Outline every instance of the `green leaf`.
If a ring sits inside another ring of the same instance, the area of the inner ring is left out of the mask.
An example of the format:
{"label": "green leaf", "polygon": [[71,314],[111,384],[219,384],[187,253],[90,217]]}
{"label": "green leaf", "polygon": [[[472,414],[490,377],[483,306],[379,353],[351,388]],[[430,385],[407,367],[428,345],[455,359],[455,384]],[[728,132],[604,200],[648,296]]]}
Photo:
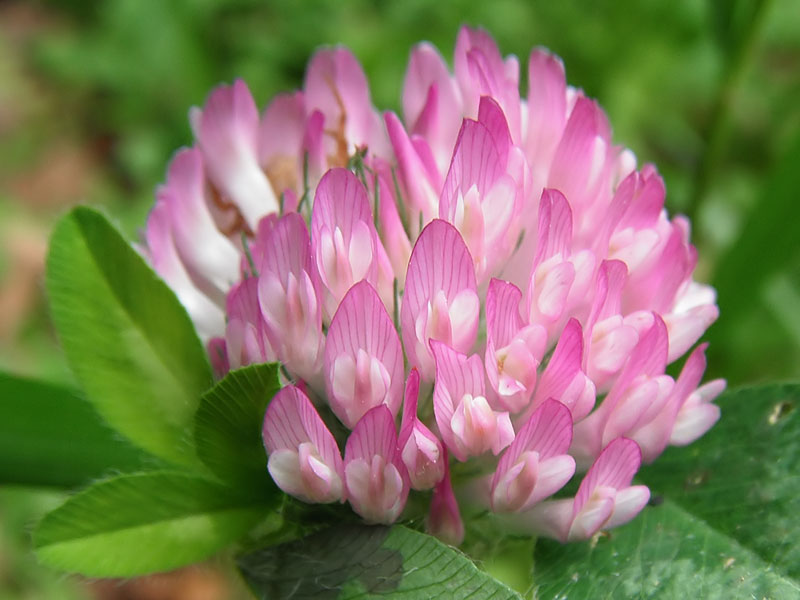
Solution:
{"label": "green leaf", "polygon": [[267,457],[263,445],[261,433],[266,407],[273,396],[280,388],[277,363],[268,363],[248,366],[228,373],[225,378],[203,395],[195,420],[195,438],[198,456],[220,478],[246,486],[275,489],[267,470]]}
{"label": "green leaf", "polygon": [[106,426],[79,393],[69,388],[0,373],[0,457],[0,483],[72,487],[81,485],[110,471],[137,471],[156,461],[121,438]]}
{"label": "green leaf", "polygon": [[671,448],[651,466],[643,468],[638,477],[650,486],[654,503],[629,524],[589,543],[564,545],[540,539],[535,552],[535,581],[540,598],[586,597],[599,598],[653,597],[722,598],[779,598],[800,597],[800,454],[800,385],[773,385],[728,392],[717,401],[722,410],[722,420],[700,440],[684,448]]}
{"label": "green leaf", "polygon": [[110,425],[140,446],[160,457],[183,465],[197,465],[189,429],[201,395],[211,384],[212,378],[206,354],[185,311],[173,293],[101,214],[91,209],[79,206],[59,222],[52,237],[47,266],[47,284],[54,321],[71,367],[82,385],[89,400]]}
{"label": "green leaf", "polygon": [[337,600],[360,598],[421,599],[460,599],[465,598],[520,599],[519,595],[503,584],[478,569],[465,555],[430,536],[399,526],[388,527],[359,525],[334,527],[297,541],[268,548],[242,557],[239,561],[239,566],[257,597],[265,599],[278,598]]}
{"label": "green leaf", "polygon": [[629,524],[591,542],[563,544],[549,540],[539,540],[536,547],[534,578],[537,599],[569,598],[590,598],[594,600],[632,598],[721,598],[792,598],[800,595],[800,583],[782,576],[751,551],[669,501],[665,501],[661,506],[647,508]]}
{"label": "green leaf", "polygon": [[125,577],[172,569],[207,558],[242,536],[275,507],[277,494],[271,503],[245,496],[215,482],[191,474],[165,471],[125,475],[98,483],[67,500],[63,505],[46,515],[35,532],[34,541],[39,560],[51,567],[95,577]]}
{"label": "green leaf", "polygon": [[642,471],[641,477],[654,494],[665,496],[738,544],[751,550],[779,571],[800,582],[800,447],[800,385],[770,385],[740,389],[726,394],[718,400],[723,418],[704,437],[687,447],[670,449],[649,468]]}

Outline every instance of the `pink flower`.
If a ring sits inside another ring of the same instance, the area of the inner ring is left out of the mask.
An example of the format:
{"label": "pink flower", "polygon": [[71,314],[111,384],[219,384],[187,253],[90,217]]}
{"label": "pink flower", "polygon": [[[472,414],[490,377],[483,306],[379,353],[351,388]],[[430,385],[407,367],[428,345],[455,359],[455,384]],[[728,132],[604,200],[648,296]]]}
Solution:
{"label": "pink flower", "polygon": [[[302,91],[277,96],[260,116],[244,82],[217,88],[191,116],[196,145],[176,153],[148,221],[143,252],[188,309],[219,373],[251,363],[278,360],[290,384],[271,401],[263,425],[270,474],[284,491],[309,502],[347,501],[368,522],[390,523],[401,517],[410,490],[433,490],[427,527],[450,543],[459,543],[465,534],[459,502],[491,510],[522,527],[563,540],[582,539],[631,519],[647,503],[648,489],[629,485],[641,462],[655,461],[668,445],[686,445],[707,431],[720,416],[712,401],[725,387],[721,380],[702,385],[705,345],[691,349],[718,315],[713,289],[692,279],[697,259],[685,217],[669,218],[664,208],[665,186],[653,165],[638,166],[632,152],[613,144],[610,126],[599,104],[567,85],[562,61],[540,48],[528,58],[528,95],[520,97],[518,59],[503,56],[487,32],[463,27],[456,43],[453,74],[437,51],[425,42],[412,51],[402,93],[402,117],[373,108],[365,75],[352,54],[343,48],[323,49],[311,59]],[[575,474],[587,469],[575,499],[547,500]],[[343,453],[324,423],[337,420],[349,435]],[[667,365],[691,352],[677,380],[666,374]]]}

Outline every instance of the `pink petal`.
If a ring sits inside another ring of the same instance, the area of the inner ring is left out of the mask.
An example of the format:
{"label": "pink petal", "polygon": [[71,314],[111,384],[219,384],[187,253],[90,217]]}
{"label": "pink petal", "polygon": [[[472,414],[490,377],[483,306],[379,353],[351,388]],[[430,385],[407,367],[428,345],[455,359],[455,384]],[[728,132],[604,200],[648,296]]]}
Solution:
{"label": "pink petal", "polygon": [[328,153],[336,157],[333,166],[344,166],[349,156],[353,154],[356,148],[366,146],[374,153],[381,156],[387,156],[388,150],[385,135],[381,125],[379,116],[372,106],[367,81],[363,71],[357,60],[348,49],[341,47],[321,49],[312,58],[307,69],[304,88],[308,113],[318,110],[325,116],[325,129],[333,134]]}
{"label": "pink petal", "polygon": [[348,439],[345,450],[345,478],[349,500],[354,510],[369,522],[390,524],[396,520],[405,505],[409,489],[406,470],[400,456],[394,422],[391,412],[385,405],[379,405],[368,411],[356,425]]}
{"label": "pink petal", "polygon": [[669,314],[662,314],[669,332],[669,348],[668,361],[672,362],[686,352],[702,335],[705,331],[719,316],[719,310],[716,304],[716,291],[709,286],[690,281],[683,285],[677,296],[675,305]]}
{"label": "pink petal", "polygon": [[539,243],[534,261],[537,265],[556,255],[560,255],[565,259],[569,257],[572,240],[572,212],[569,204],[563,194],[556,189],[545,189],[540,200],[538,231]]}
{"label": "pink petal", "polygon": [[267,107],[260,121],[258,150],[259,162],[263,166],[273,188],[279,195],[288,189],[298,194],[302,193],[302,169],[307,121],[304,99],[302,91],[289,94],[280,94],[273,99]]}
{"label": "pink petal", "polygon": [[[670,224],[668,238],[658,259],[645,274],[640,268],[633,282],[635,286],[622,302],[627,312],[641,308],[655,311],[660,313],[669,312],[676,300],[678,291],[689,280],[697,262],[697,251],[686,242],[686,233],[678,217]],[[634,296],[633,289],[638,292]]]}
{"label": "pink petal", "polygon": [[446,466],[446,455],[441,442],[417,417],[417,401],[420,379],[417,369],[412,369],[407,381],[400,434],[398,442],[403,461],[407,467],[412,489],[425,490],[433,488],[445,476]]}
{"label": "pink petal", "polygon": [[189,275],[198,288],[218,304],[222,305],[227,292],[238,277],[239,253],[232,243],[216,227],[206,204],[203,162],[200,151],[195,149],[184,149],[176,154],[170,165],[166,184],[160,187],[157,192],[158,201],[164,202],[169,209],[176,249]]}
{"label": "pink petal", "polygon": [[[343,464],[340,452],[332,435],[305,394],[293,386],[289,385],[281,389],[273,398],[267,408],[262,432],[264,444],[271,461],[273,456],[285,450],[297,454],[302,445],[310,444],[317,453],[317,458],[331,470],[330,479],[331,483],[328,495],[308,495],[314,490],[307,483],[314,482],[314,478],[306,476],[304,489],[284,490],[308,502],[328,502],[343,500],[342,487],[341,483],[344,475]],[[283,472],[291,463],[291,455],[284,452],[278,466]],[[294,482],[304,483],[303,478],[296,472]]]}
{"label": "pink petal", "polygon": [[444,171],[450,158],[462,117],[461,101],[461,93],[449,72],[447,65],[438,52],[431,44],[423,42],[412,50],[403,86],[403,111],[404,119],[413,134],[423,136],[428,142],[435,156],[439,171]]}
{"label": "pink petal", "polygon": [[398,210],[398,199],[396,198],[390,170],[387,163],[377,163],[374,168],[379,172],[378,183],[380,201],[379,202],[379,238],[383,243],[394,275],[398,280],[398,288],[403,290],[407,266],[411,255],[411,244],[402,223]]}
{"label": "pink petal", "polygon": [[346,169],[336,168],[329,171],[324,175],[316,190],[311,226],[312,232],[312,246],[321,279],[327,290],[325,305],[327,317],[331,317],[347,291],[357,281],[365,279],[376,287],[378,274],[378,242],[366,190],[355,174]]}
{"label": "pink petal", "polygon": [[583,508],[598,487],[609,488],[620,490],[629,486],[641,463],[641,451],[635,441],[625,438],[617,438],[607,445],[587,473],[579,487],[573,508],[573,515],[577,515]]}
{"label": "pink petal", "polygon": [[522,297],[521,291],[514,284],[494,278],[489,283],[486,299],[486,317],[487,341],[493,343],[495,347],[502,347],[510,343],[514,336],[524,325],[519,310],[519,304]]}
{"label": "pink petal", "polygon": [[306,119],[306,113],[303,93],[298,91],[293,93],[285,93],[275,96],[265,110],[261,119],[259,134],[259,154],[262,164],[267,164],[273,157],[283,155],[296,159],[300,157]]}
{"label": "pink petal", "polygon": [[[380,404],[386,404],[394,416],[399,411],[403,390],[403,352],[396,330],[377,293],[367,281],[361,281],[351,288],[342,301],[329,327],[325,352],[325,378],[328,400],[334,413],[351,429],[367,411]],[[334,385],[335,369],[338,360],[349,356],[355,363],[361,350],[373,362],[372,371],[376,368],[388,375],[389,381],[388,387],[376,389],[371,380],[361,381],[357,375],[353,380],[345,382],[345,387],[350,393],[344,393]]]}
{"label": "pink petal", "polygon": [[469,359],[463,354],[457,352],[445,344],[432,339],[430,345],[435,359],[436,373],[433,397],[435,418],[444,442],[457,458],[462,461],[466,460],[466,456],[455,440],[450,424],[457,404],[466,393],[472,396],[485,396],[485,391],[482,371],[479,358],[475,355]]}
{"label": "pink petal", "polygon": [[609,137],[609,127],[603,112],[593,100],[579,96],[567,122],[564,133],[553,158],[550,174],[546,186],[561,190],[575,210],[584,207],[592,198],[591,193],[598,182],[603,164],[597,162],[603,160]]}
{"label": "pink petal", "polygon": [[[485,194],[504,171],[507,158],[509,141],[502,145],[484,123],[465,119],[462,125],[450,167],[442,192],[439,213],[446,220],[454,223],[456,212],[456,201],[459,188],[465,194],[473,184],[477,187],[480,194]],[[502,118],[502,113],[497,117],[498,109],[495,103],[490,119]],[[498,123],[493,123],[495,128],[501,129]],[[492,100],[486,99],[487,103],[492,104]],[[506,130],[505,138],[509,138]]]}
{"label": "pink petal", "polygon": [[548,364],[541,376],[533,400],[532,407],[536,407],[549,398],[553,398],[563,403],[571,410],[573,419],[576,423],[587,415],[594,405],[594,387],[581,371],[583,347],[582,333],[580,325],[576,319],[570,319],[560,337],[558,343]]}
{"label": "pink petal", "polygon": [[176,250],[172,233],[172,224],[168,206],[162,201],[155,204],[148,217],[145,235],[147,246],[147,257],[154,270],[164,279],[177,296],[180,302],[186,309],[197,329],[199,336],[204,340],[223,334],[225,327],[224,314],[221,308],[200,291],[191,280]]}
{"label": "pink petal", "polygon": [[702,344],[688,358],[673,388],[667,403],[658,415],[632,433],[631,437],[641,446],[644,462],[650,463],[661,454],[668,444],[677,417],[679,412],[692,393],[697,389],[706,367],[705,350],[708,344]]}
{"label": "pink petal", "polygon": [[706,433],[719,419],[721,415],[720,409],[717,405],[709,403],[705,403],[694,406],[689,409],[682,411],[677,420],[670,437],[669,444],[677,446],[684,446],[693,442]]}
{"label": "pink petal", "polygon": [[612,260],[603,260],[598,271],[594,300],[588,322],[590,326],[586,329],[591,329],[596,322],[621,313],[621,294],[627,280],[627,267],[622,261]]}
{"label": "pink petal", "polygon": [[438,216],[439,185],[430,179],[423,163],[407,134],[402,124],[394,113],[387,112],[383,115],[392,147],[397,158],[398,174],[407,192],[409,226],[412,237],[419,233],[418,227],[421,214],[423,223],[427,223]]}
{"label": "pink petal", "polygon": [[514,440],[514,432],[507,412],[492,411],[486,399],[481,361],[477,355],[467,356],[433,339],[431,343],[436,365],[436,377],[433,396],[435,418],[444,442],[457,459],[464,461],[468,456],[481,454],[490,449],[496,455]]}
{"label": "pink petal", "polygon": [[442,456],[445,468],[444,476],[436,486],[431,501],[430,510],[427,522],[427,531],[449,545],[458,546],[463,541],[465,530],[463,521],[461,517],[457,501],[454,494],[450,477],[446,450]]}
{"label": "pink petal", "polygon": [[710,402],[725,390],[726,384],[725,380],[717,379],[703,385],[690,394],[683,404],[676,418],[675,424],[671,433],[669,443],[678,446],[686,445],[694,441],[704,434],[720,418],[720,410],[718,406]]}
{"label": "pink petal", "polygon": [[490,282],[486,300],[487,322],[487,341],[485,357],[486,372],[491,385],[498,395],[498,402],[512,412],[518,412],[525,407],[534,389],[537,376],[537,369],[544,352],[548,334],[542,327],[535,325],[523,328],[519,310],[519,304],[522,294],[515,285],[495,279]]}
{"label": "pink petal", "polygon": [[643,171],[639,173],[633,173],[630,177],[635,184],[632,194],[633,196],[627,204],[627,208],[617,226],[620,230],[630,226],[639,229],[654,226],[663,209],[666,191],[663,179],[655,172],[647,173]]}
{"label": "pink petal", "polygon": [[226,314],[228,318],[225,337],[227,352],[227,361],[231,368],[238,368],[242,366],[257,363],[269,362],[277,358],[276,354],[269,336],[269,332],[261,312],[258,299],[258,280],[252,277],[244,280],[235,286],[228,295],[226,306]]}
{"label": "pink petal", "polygon": [[311,247],[305,222],[297,213],[290,213],[279,220],[263,242],[263,259],[260,266],[259,289],[259,304],[278,358],[294,373],[315,384],[323,358],[324,338],[322,331],[322,320],[318,289],[318,277],[311,256]]}
{"label": "pink petal", "polygon": [[195,118],[195,133],[211,178],[222,193],[233,201],[251,229],[254,229],[260,218],[264,215],[278,210],[277,198],[261,168],[258,155],[259,115],[250,91],[242,80],[236,80],[232,86],[220,86],[213,90],[201,112]]}
{"label": "pink petal", "polygon": [[566,83],[563,63],[558,57],[541,48],[532,50],[529,60],[528,69],[529,92],[528,97],[528,128],[525,149],[528,159],[535,170],[543,175],[548,172],[555,151],[563,133],[566,122]]}
{"label": "pink petal", "polygon": [[494,41],[485,30],[462,27],[457,38],[454,60],[454,70],[464,98],[464,110],[466,117],[474,116],[477,112],[479,101],[482,96],[490,96],[497,99],[505,114],[514,139],[520,140],[520,109],[518,81],[518,63],[513,59],[509,62],[504,62]]}
{"label": "pink petal", "polygon": [[[433,380],[433,357],[428,346],[429,339],[438,339],[449,344],[457,342],[457,351],[468,351],[476,339],[479,316],[479,306],[476,290],[476,283],[472,259],[457,230],[443,220],[433,220],[421,233],[413,249],[408,267],[401,311],[401,321],[403,342],[410,366],[416,366],[425,380]],[[433,332],[438,331],[426,316],[430,311],[433,319],[444,324],[444,331],[450,330],[451,321],[459,322],[459,330],[455,340],[450,333],[450,339],[442,339],[424,330],[417,332],[418,321]],[[444,305],[434,302],[438,293],[442,294]]]}
{"label": "pink petal", "polygon": [[[514,510],[519,511],[527,509],[535,502],[553,493],[562,486],[572,477],[575,467],[574,459],[567,456],[564,460],[556,461],[546,473],[540,473],[541,466],[549,459],[566,455],[572,438],[572,418],[568,409],[562,404],[554,400],[546,400],[519,431],[514,441],[501,458],[492,480],[492,488],[493,510],[498,511]],[[538,463],[527,484],[521,483],[518,475],[513,488],[499,490],[498,485],[505,480],[510,470],[518,466],[520,459],[531,453],[535,454],[535,459]],[[543,482],[548,489],[536,494]],[[549,481],[539,481],[544,474]]]}
{"label": "pink petal", "polygon": [[590,538],[606,524],[613,515],[614,507],[615,490],[608,488],[600,488],[595,491],[579,513],[574,516],[567,535],[567,541],[585,540]]}
{"label": "pink petal", "polygon": [[625,524],[637,515],[643,509],[650,499],[650,489],[642,485],[636,485],[620,490],[615,497],[614,510],[611,516],[604,526],[606,528],[613,528]]}
{"label": "pink petal", "polygon": [[544,535],[551,538],[566,542],[573,519],[572,512],[574,501],[572,498],[544,501],[517,516],[512,517],[519,530],[538,535]]}
{"label": "pink petal", "polygon": [[215,376],[220,379],[226,375],[230,369],[230,366],[227,357],[227,352],[224,338],[218,338],[210,339],[206,345],[207,351]]}

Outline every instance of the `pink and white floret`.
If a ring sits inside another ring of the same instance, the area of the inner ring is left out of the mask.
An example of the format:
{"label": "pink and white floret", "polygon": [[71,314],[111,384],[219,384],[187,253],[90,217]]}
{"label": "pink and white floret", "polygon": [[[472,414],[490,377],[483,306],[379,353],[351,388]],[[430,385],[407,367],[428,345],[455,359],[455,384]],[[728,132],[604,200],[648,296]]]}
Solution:
{"label": "pink and white floret", "polygon": [[[705,366],[705,344],[693,349],[676,380],[666,373],[667,366],[689,352],[718,315],[714,289],[692,280],[697,257],[686,218],[666,215],[664,183],[653,165],[638,167],[631,151],[613,144],[607,118],[597,103],[566,83],[562,61],[542,49],[533,49],[528,62],[528,95],[520,98],[518,59],[502,56],[487,32],[463,27],[456,43],[453,75],[434,47],[424,43],[413,49],[402,92],[403,117],[373,108],[365,75],[348,49],[322,49],[311,60],[302,91],[276,97],[261,115],[245,83],[219,87],[190,115],[196,143],[176,153],[147,223],[145,254],[188,309],[219,376],[247,364],[280,361],[286,385],[268,405],[262,430],[270,475],[283,491],[307,503],[347,503],[368,523],[391,523],[402,517],[409,493],[431,490],[428,529],[454,545],[463,539],[465,510],[492,511],[517,528],[565,541],[583,539],[633,518],[647,504],[649,490],[631,482],[642,461],[653,462],[669,445],[686,445],[705,433],[720,416],[713,399],[725,388],[721,380],[700,385]],[[585,474],[575,497],[552,498],[577,472]]]}

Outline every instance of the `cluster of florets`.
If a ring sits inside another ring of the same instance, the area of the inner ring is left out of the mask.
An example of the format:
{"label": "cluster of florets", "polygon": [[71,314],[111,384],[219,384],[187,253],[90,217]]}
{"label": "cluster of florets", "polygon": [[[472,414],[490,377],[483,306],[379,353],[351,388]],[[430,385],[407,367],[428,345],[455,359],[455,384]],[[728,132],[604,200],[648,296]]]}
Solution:
{"label": "cluster of florets", "polygon": [[[483,31],[463,28],[457,38],[453,76],[436,50],[426,43],[413,49],[402,94],[403,118],[373,109],[364,73],[349,50],[321,49],[310,62],[303,90],[275,98],[261,116],[244,82],[218,87],[190,117],[197,144],[176,154],[148,221],[146,253],[187,308],[219,373],[251,363],[281,361],[288,381],[268,406],[262,431],[271,477],[286,492],[309,503],[348,502],[367,522],[391,523],[401,516],[410,490],[433,490],[428,522],[431,531],[456,544],[464,534],[459,503],[511,514],[518,526],[563,540],[584,538],[630,519],[649,501],[648,488],[630,484],[642,461],[652,461],[670,444],[685,445],[703,434],[720,416],[711,400],[725,387],[720,380],[698,387],[705,368],[704,345],[691,352],[677,381],[665,373],[666,366],[688,352],[718,315],[713,289],[692,280],[696,259],[686,219],[665,214],[663,182],[651,164],[638,169],[632,152],[612,144],[607,118],[595,102],[566,84],[562,62],[543,49],[532,50],[528,65],[528,99],[519,98],[519,61],[501,56],[493,40]],[[319,412],[332,413],[349,432],[343,452]],[[574,498],[548,499],[572,478],[576,470],[586,472]],[[479,456],[472,482],[450,477],[450,468]]]}

